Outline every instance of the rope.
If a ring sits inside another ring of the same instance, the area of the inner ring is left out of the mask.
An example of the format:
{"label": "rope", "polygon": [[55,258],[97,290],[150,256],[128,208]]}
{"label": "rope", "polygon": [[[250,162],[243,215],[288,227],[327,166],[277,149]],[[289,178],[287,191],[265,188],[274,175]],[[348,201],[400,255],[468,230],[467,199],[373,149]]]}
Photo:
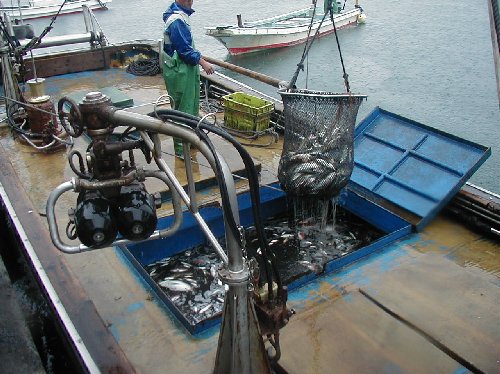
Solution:
{"label": "rope", "polygon": [[335,23],[333,14],[333,10],[331,2],[329,4],[329,8],[328,10],[330,14],[330,18],[332,22],[334,28],[334,32],[338,49],[342,67],[343,71],[343,76],[346,89],[348,93],[350,92],[350,88],[348,79],[348,75],[346,72],[340,45],[337,33],[337,31]]}
{"label": "rope", "polygon": [[[289,84],[288,88],[293,88],[297,80],[300,70],[304,70],[304,66],[303,64],[305,59],[309,52],[309,51],[318,35],[319,35],[320,29],[328,13],[326,11],[323,17],[320,22],[314,35],[309,43],[309,36],[312,29],[313,19],[312,17],[310,22],[308,37],[304,49],[302,57],[300,61],[297,65],[297,68]],[[316,0],[314,2],[314,9],[316,9]]]}
{"label": "rope", "polygon": [[[300,61],[297,65],[297,68],[289,84],[288,88],[290,89],[294,87],[298,77],[300,70],[304,70],[304,61],[307,56],[312,45],[315,40],[319,34],[322,25],[328,14],[330,14],[330,18],[333,24],[336,41],[339,53],[343,71],[343,77],[347,92],[350,92],[350,88],[346,71],[341,50],[336,27],[334,20],[333,9],[331,2],[330,1],[328,9],[324,14],[311,41],[309,43],[309,38],[312,27],[314,17],[314,13],[309,26],[309,30],[307,40],[304,49],[302,57]],[[314,10],[315,12],[316,6],[316,0],[313,1]]]}
{"label": "rope", "polygon": [[[97,25],[97,29],[98,27],[100,33],[100,37],[98,38],[99,42],[101,45],[102,47],[102,43],[101,39],[103,39],[108,46],[109,42],[106,36],[105,35],[103,30],[101,26],[94,13],[92,12],[90,12],[91,18],[92,18],[92,22],[96,24],[93,26]],[[105,7],[106,9],[108,8],[106,7]]]}
{"label": "rope", "polygon": [[98,0],[98,2],[103,9],[108,9],[106,5],[104,3],[103,4],[101,0]]}
{"label": "rope", "polygon": [[128,66],[126,70],[129,73],[138,76],[153,76],[160,73],[159,57],[154,57],[149,59],[143,59],[131,62]]}

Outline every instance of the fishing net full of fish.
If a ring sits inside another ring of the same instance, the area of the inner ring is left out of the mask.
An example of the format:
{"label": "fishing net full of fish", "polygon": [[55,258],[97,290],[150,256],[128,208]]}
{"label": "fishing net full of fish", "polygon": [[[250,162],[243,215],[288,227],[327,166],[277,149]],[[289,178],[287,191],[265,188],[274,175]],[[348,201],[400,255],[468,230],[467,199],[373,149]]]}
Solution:
{"label": "fishing net full of fish", "polygon": [[355,122],[359,107],[366,95],[338,94],[320,91],[287,89],[279,91],[283,99],[285,124],[284,144],[278,171],[278,178],[283,189],[291,196],[329,199],[337,196],[339,192],[347,183],[353,170],[354,156],[353,147]]}

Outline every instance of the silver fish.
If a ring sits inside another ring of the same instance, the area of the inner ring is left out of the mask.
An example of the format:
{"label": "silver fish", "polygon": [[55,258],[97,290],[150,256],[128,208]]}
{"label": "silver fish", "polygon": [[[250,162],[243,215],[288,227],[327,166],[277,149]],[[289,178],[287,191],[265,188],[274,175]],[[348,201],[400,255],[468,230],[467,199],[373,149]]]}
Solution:
{"label": "silver fish", "polygon": [[186,267],[180,267],[178,268],[173,268],[169,270],[173,273],[183,273],[188,271],[192,269],[190,269]]}
{"label": "silver fish", "polygon": [[217,270],[215,266],[212,266],[210,269],[210,273],[213,278],[216,278],[217,276]]}
{"label": "silver fish", "polygon": [[200,315],[201,314],[204,313],[210,309],[211,305],[212,304],[207,304],[206,306],[199,310]]}
{"label": "silver fish", "polygon": [[176,292],[184,292],[193,291],[193,287],[190,285],[182,281],[178,280],[165,279],[167,280],[160,281],[159,284],[160,286]]}

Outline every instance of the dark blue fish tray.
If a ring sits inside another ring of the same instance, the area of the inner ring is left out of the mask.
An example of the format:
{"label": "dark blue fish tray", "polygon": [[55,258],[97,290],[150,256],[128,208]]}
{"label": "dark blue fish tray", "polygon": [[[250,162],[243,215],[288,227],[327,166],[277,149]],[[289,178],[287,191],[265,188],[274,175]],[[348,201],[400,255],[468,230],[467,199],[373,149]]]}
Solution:
{"label": "dark blue fish tray", "polygon": [[[382,232],[382,236],[369,244],[337,259],[328,262],[324,267],[324,273],[332,272],[378,250],[398,239],[425,227],[487,158],[492,153],[490,149],[445,133],[381,109],[377,108],[356,127],[355,140],[355,165],[351,180],[336,202],[346,210]],[[189,212],[185,212],[182,226],[177,234],[170,238],[131,245],[122,249],[125,256],[151,286],[168,308],[192,334],[197,334],[220,322],[220,314],[193,324],[151,278],[146,271],[147,266],[157,261],[183,252],[206,242],[205,236],[199,228],[194,218]],[[275,217],[285,213],[286,195],[282,192],[263,186],[260,191],[263,218]],[[203,207],[200,212],[216,237],[224,237],[224,231],[221,207],[216,206]],[[250,195],[245,193],[238,196],[241,224],[246,227],[253,224]],[[316,273],[308,273],[288,285],[291,292],[316,277]],[[158,228],[165,228],[173,222],[173,216],[159,219]]]}

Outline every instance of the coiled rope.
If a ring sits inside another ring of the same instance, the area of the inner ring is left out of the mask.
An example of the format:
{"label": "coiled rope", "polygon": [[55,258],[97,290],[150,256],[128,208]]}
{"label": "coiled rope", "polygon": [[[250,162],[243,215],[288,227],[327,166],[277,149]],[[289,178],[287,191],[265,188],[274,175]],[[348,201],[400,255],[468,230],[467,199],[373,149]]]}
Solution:
{"label": "coiled rope", "polygon": [[126,70],[129,73],[138,76],[153,76],[159,74],[160,70],[159,57],[155,57],[147,59],[142,59],[135,61],[131,62],[128,66]]}

